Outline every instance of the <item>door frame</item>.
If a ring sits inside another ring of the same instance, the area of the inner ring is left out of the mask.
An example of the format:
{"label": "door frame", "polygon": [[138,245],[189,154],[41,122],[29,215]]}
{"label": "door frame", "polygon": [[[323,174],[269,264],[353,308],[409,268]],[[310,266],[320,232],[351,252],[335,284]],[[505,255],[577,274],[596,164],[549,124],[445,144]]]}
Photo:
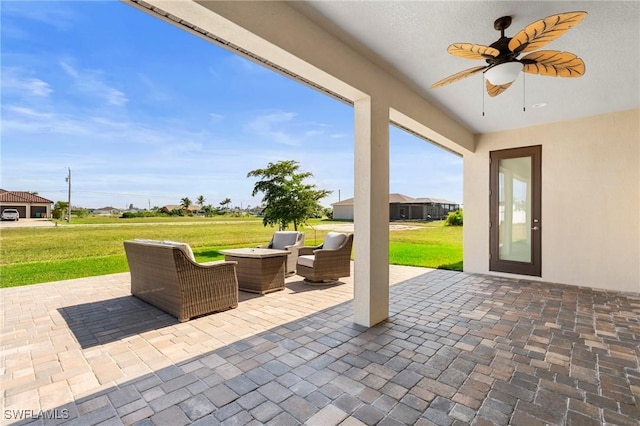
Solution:
{"label": "door frame", "polygon": [[[489,261],[489,270],[493,271],[541,277],[542,266],[541,261],[542,226],[541,207],[541,186],[542,146],[538,145],[493,151],[490,151],[489,208],[490,212],[489,249],[490,256]],[[531,180],[532,184],[531,193],[531,261],[525,262],[499,259],[499,168],[500,160],[520,157],[531,157]]]}

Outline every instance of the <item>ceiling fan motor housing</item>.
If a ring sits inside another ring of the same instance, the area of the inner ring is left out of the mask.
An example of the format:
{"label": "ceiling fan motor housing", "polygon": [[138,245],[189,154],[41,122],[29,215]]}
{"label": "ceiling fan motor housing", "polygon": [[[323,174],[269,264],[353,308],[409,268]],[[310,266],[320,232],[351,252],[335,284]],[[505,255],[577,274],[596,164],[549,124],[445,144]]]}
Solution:
{"label": "ceiling fan motor housing", "polygon": [[510,37],[501,37],[500,39],[490,45],[490,47],[497,49],[500,53],[497,57],[486,56],[486,62],[491,65],[497,65],[502,63],[514,61],[518,55],[510,50],[508,46],[511,39]]}
{"label": "ceiling fan motor housing", "polygon": [[510,37],[505,37],[505,31],[512,23],[512,16],[504,16],[494,20],[494,29],[495,29],[501,32],[501,38],[489,46],[496,49],[501,53],[496,57],[486,56],[486,62],[490,65],[496,65],[508,62],[514,61],[518,55],[510,50],[508,46],[511,39]]}

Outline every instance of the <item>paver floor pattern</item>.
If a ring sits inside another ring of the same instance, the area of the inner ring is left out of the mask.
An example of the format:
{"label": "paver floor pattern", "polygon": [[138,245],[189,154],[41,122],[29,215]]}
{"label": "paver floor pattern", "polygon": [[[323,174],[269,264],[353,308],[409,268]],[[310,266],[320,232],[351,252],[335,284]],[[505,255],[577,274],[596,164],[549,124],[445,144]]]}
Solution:
{"label": "paver floor pattern", "polygon": [[[288,278],[286,290],[262,296],[241,292],[239,308],[182,322],[129,295],[129,274],[119,274],[1,290],[3,423],[180,425],[185,424],[359,425],[363,424],[476,425],[596,425],[603,424],[638,425],[640,417],[640,295],[620,293],[438,270],[392,266],[389,320],[370,329],[352,324],[352,280],[331,287],[308,287],[297,277]],[[42,419],[53,414],[60,419]]]}

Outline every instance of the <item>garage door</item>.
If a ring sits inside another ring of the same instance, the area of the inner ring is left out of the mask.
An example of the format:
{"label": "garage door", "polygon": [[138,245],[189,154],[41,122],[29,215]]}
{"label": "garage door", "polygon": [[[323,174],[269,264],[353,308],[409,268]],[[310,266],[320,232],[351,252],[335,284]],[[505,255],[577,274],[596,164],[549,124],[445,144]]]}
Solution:
{"label": "garage door", "polygon": [[44,206],[32,206],[31,209],[31,218],[42,218],[46,217],[46,207]]}
{"label": "garage door", "polygon": [[21,218],[26,218],[26,206],[15,206],[3,205],[1,208],[1,210],[10,209],[14,209],[18,210],[20,219]]}

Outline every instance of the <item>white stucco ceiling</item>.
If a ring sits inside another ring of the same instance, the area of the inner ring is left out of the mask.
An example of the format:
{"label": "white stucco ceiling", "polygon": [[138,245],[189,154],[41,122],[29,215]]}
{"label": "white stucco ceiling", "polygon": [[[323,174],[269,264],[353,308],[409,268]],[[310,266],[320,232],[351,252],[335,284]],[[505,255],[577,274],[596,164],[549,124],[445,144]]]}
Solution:
{"label": "white stucco ceiling", "polygon": [[[392,73],[411,83],[428,99],[476,133],[481,133],[528,126],[636,108],[640,107],[640,2],[595,1],[520,1],[516,2],[490,1],[306,1],[290,3],[297,9]],[[501,36],[493,27],[494,20],[505,15],[512,15],[513,21],[505,34],[509,38],[532,22],[554,14],[570,11],[585,11],[589,14],[582,22],[541,49],[568,51],[580,56],[586,64],[585,76],[577,78],[556,78],[526,74],[523,88],[523,72],[506,92],[494,98],[484,94],[484,117],[483,112],[483,74],[477,74],[466,79],[440,88],[430,89],[431,84],[453,73],[476,66],[484,65],[483,61],[464,59],[450,55],[446,49],[453,42],[466,42],[489,45]],[[535,109],[530,106],[544,101],[548,107]]]}

